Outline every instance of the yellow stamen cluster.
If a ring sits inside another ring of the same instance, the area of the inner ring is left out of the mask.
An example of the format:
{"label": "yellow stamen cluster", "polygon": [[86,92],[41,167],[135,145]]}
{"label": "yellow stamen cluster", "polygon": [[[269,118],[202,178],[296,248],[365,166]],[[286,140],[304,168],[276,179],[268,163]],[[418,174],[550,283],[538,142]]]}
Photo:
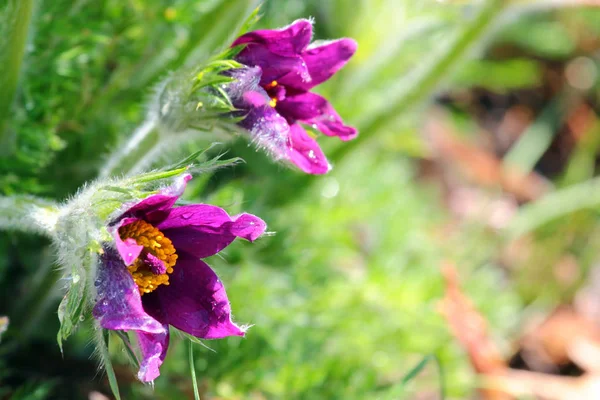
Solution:
{"label": "yellow stamen cluster", "polygon": [[279,83],[275,80],[273,80],[273,81],[265,86],[265,89],[268,90],[273,88],[277,86],[278,84]]}
{"label": "yellow stamen cluster", "polygon": [[[265,86],[265,90],[269,90],[277,86],[278,84],[279,83],[275,80],[273,80],[273,81]],[[272,97],[270,101],[269,100],[269,105],[274,108],[276,107],[277,101],[278,101],[276,97]]]}
{"label": "yellow stamen cluster", "polygon": [[[128,269],[139,289],[141,295],[152,292],[159,286],[169,284],[169,274],[173,273],[173,268],[178,257],[171,240],[164,236],[162,232],[149,223],[142,220],[138,220],[119,229],[120,237],[124,240],[128,238],[134,239],[138,245],[142,245],[144,248],[141,255],[128,267]],[[166,272],[163,274],[154,274],[141,258],[144,252],[149,253],[160,259],[166,265]]]}

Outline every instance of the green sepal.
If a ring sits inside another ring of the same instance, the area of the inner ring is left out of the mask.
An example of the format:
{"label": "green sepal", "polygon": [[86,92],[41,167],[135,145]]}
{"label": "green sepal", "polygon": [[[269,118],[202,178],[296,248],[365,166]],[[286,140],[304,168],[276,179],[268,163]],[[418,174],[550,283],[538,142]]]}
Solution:
{"label": "green sepal", "polygon": [[76,329],[84,317],[88,302],[86,286],[87,280],[87,271],[89,271],[96,260],[96,254],[91,248],[86,250],[87,254],[82,257],[83,263],[81,264],[74,262],[71,271],[71,284],[67,293],[63,298],[58,308],[58,315],[60,326],[57,336],[57,340],[60,350],[63,351],[62,345],[62,341],[66,340]]}

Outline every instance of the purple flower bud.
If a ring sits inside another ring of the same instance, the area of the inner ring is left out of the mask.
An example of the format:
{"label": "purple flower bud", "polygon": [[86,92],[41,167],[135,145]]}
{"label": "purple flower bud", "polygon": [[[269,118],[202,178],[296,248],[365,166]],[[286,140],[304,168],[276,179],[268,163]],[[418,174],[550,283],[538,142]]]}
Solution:
{"label": "purple flower bud", "polygon": [[234,105],[247,112],[245,118],[240,124],[250,132],[254,141],[261,147],[266,149],[277,160],[288,160],[305,172],[312,174],[324,174],[330,170],[330,165],[314,138],[307,133],[301,124],[309,125],[328,136],[336,136],[345,141],[355,138],[357,134],[356,128],[344,124],[341,118],[326,99],[309,91],[315,86],[327,80],[343,67],[355,52],[357,45],[355,41],[347,38],[326,42],[309,44],[312,36],[312,23],[305,19],[301,19],[284,28],[277,30],[259,30],[247,33],[234,41],[232,46],[245,45],[244,49],[236,56],[236,60],[250,68],[230,72],[238,81],[231,84],[229,93]]}

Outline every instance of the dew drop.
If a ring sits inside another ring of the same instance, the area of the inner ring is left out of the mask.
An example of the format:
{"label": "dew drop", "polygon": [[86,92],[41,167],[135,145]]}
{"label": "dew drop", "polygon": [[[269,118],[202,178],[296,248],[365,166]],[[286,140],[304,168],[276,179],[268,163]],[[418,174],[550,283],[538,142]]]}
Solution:
{"label": "dew drop", "polygon": [[74,283],[78,283],[80,280],[80,275],[77,274],[72,276],[72,282]]}
{"label": "dew drop", "polygon": [[315,160],[316,157],[314,151],[312,150],[311,149],[308,153],[308,158]]}
{"label": "dew drop", "polygon": [[192,213],[185,213],[181,215],[181,218],[186,220],[190,219],[193,215]]}
{"label": "dew drop", "polygon": [[79,318],[79,322],[80,320],[81,322],[85,320],[85,318],[82,314]]}

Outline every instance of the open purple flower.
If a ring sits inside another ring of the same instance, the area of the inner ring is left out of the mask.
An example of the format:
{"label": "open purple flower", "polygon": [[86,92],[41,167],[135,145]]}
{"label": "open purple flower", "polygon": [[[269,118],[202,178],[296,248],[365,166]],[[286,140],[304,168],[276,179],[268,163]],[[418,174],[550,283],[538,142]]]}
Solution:
{"label": "open purple flower", "polygon": [[[309,44],[312,36],[312,25],[309,20],[301,19],[284,28],[277,30],[259,30],[247,33],[236,39],[232,46],[243,45],[245,46],[236,57],[237,61],[250,67],[259,67],[240,72],[246,78],[257,76],[257,89],[233,99],[235,106],[248,111],[247,115],[240,125],[250,131],[254,140],[271,151],[276,158],[289,160],[305,172],[313,174],[322,174],[329,171],[330,166],[315,139],[308,134],[301,124],[308,124],[328,136],[336,136],[343,140],[353,139],[357,134],[357,129],[344,124],[341,118],[325,98],[309,90],[327,80],[343,67],[355,52],[358,44],[353,40],[345,38],[332,41]],[[275,137],[277,141],[274,145],[267,143]]]}
{"label": "open purple flower", "polygon": [[92,314],[104,329],[135,331],[137,335],[142,357],[138,378],[145,382],[154,380],[159,374],[159,368],[165,358],[169,342],[169,324],[198,338],[211,339],[244,335],[244,329],[232,322],[230,305],[223,285],[211,268],[199,259],[214,255],[226,247],[238,236],[253,242],[264,232],[266,225],[259,217],[247,214],[231,217],[221,208],[205,204],[196,204],[173,207],[190,177],[186,175],[180,184],[138,202],[109,224],[109,230],[115,240],[115,248],[106,247],[98,269],[96,284],[98,297]]}

